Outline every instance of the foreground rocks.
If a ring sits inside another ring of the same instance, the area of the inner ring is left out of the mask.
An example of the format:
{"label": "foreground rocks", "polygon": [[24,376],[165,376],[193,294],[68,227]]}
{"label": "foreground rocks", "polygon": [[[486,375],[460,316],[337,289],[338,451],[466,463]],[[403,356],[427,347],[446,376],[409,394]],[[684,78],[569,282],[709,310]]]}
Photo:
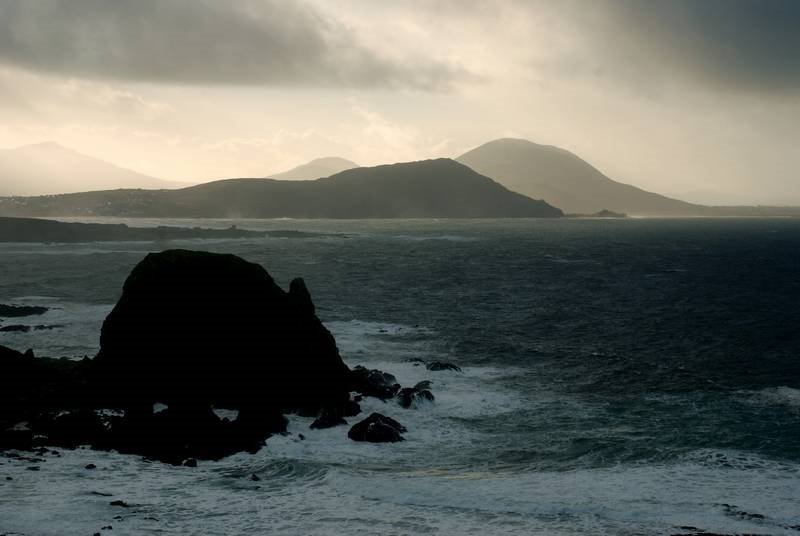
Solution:
{"label": "foreground rocks", "polygon": [[359,365],[352,370],[351,377],[351,389],[361,393],[365,396],[370,396],[384,400],[392,399],[401,388],[394,375],[375,369],[368,369]]}
{"label": "foreground rocks", "polygon": [[[261,266],[234,256],[182,250],[172,250],[146,256],[133,270],[124,284],[122,295],[102,326],[100,351],[94,359],[77,360],[36,358],[31,351],[22,353],[0,346],[0,376],[5,381],[0,393],[0,449],[32,449],[44,445],[72,448],[82,445],[140,455],[178,465],[194,466],[197,460],[218,459],[240,451],[256,452],[271,434],[286,433],[286,412],[316,417],[311,429],[328,428],[347,424],[346,418],[359,414],[362,395],[397,401],[407,409],[434,400],[428,381],[403,390],[392,374],[357,366],[352,371],[343,363],[332,335],[317,318],[311,296],[302,279],[292,280],[288,293],[281,289]],[[401,442],[406,428],[393,419],[374,413],[351,428],[347,436],[356,441]],[[236,410],[231,418],[220,418],[214,409]]]}
{"label": "foreground rocks", "polygon": [[[359,407],[350,400],[351,372],[342,361],[333,337],[316,316],[309,292],[301,278],[292,282],[288,293],[282,290],[262,267],[234,256],[181,250],[172,250],[146,256],[134,269],[124,284],[122,296],[103,324],[100,351],[94,360],[75,361],[43,359],[4,348],[0,353],[0,372],[9,385],[0,393],[0,447],[45,441],[66,446],[84,444],[140,454],[177,464],[188,458],[215,459],[242,450],[256,450],[270,434],[286,431],[285,412],[316,416],[323,411],[339,417],[357,412]],[[217,417],[211,407],[239,410],[234,422]],[[104,408],[120,409],[121,415],[103,416],[97,411]],[[155,403],[166,405],[166,410],[153,413]]]}

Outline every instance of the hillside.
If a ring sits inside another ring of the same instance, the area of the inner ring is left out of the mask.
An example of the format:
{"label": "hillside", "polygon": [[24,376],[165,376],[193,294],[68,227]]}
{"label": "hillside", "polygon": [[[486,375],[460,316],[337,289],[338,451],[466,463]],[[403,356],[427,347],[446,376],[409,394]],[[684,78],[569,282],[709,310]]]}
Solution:
{"label": "hillside", "polygon": [[543,199],[569,213],[588,214],[606,210],[634,215],[665,216],[685,216],[710,215],[708,208],[645,191],[634,186],[614,181],[577,156],[565,150],[551,146],[539,145],[522,139],[499,139],[485,144],[464,154],[456,159],[479,173],[491,177],[510,189],[534,198]]}
{"label": "hillside", "polygon": [[326,178],[307,181],[285,181],[270,179],[236,179],[217,181],[177,190],[121,190],[22,198],[0,198],[0,216],[116,216],[139,217],[344,218],[486,218],[509,217],[559,217],[563,215],[560,210],[542,201],[534,200],[509,190],[492,180],[449,158],[351,169]]}
{"label": "hillside", "polygon": [[315,159],[307,163],[284,172],[272,175],[268,178],[283,180],[309,180],[327,177],[346,170],[358,167],[358,164],[346,159],[337,157],[325,157]]}
{"label": "hillside", "polygon": [[161,180],[113,165],[105,161],[84,155],[53,142],[48,142],[11,149],[0,149],[0,196],[25,196],[55,194],[84,191],[123,188],[173,188],[181,184]]}

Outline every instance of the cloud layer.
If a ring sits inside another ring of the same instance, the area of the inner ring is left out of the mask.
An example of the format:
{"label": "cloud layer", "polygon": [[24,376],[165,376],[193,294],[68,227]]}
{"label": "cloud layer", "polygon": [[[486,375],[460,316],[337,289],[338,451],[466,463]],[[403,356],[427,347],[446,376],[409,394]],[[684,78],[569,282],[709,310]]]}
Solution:
{"label": "cloud layer", "polygon": [[795,0],[677,0],[661,1],[635,0],[598,0],[594,2],[575,2],[563,5],[565,15],[571,18],[591,51],[589,56],[596,72],[605,76],[661,83],[690,81],[717,90],[724,89],[777,92],[797,92],[800,87],[800,3]]}
{"label": "cloud layer", "polygon": [[351,30],[304,4],[279,0],[236,0],[221,2],[210,0],[138,0],[127,2],[110,2],[103,0],[3,0],[0,4],[0,62],[31,70],[69,76],[183,84],[258,84],[283,86],[336,87],[406,87],[422,89],[447,89],[452,82],[465,74],[462,70],[444,63],[422,58],[384,57],[362,46]]}

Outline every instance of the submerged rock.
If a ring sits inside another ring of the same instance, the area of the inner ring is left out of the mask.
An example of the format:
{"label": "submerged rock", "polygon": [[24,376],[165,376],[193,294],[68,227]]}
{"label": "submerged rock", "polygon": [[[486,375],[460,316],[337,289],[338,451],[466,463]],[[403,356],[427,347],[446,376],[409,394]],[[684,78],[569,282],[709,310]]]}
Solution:
{"label": "submerged rock", "polygon": [[462,372],[461,368],[454,364],[446,362],[435,361],[430,363],[426,365],[426,368],[431,371],[445,371],[449,370],[458,372]]}
{"label": "submerged rock", "polygon": [[25,325],[18,325],[14,324],[16,325],[11,325],[0,327],[0,332],[19,332],[26,333],[30,331],[32,327]]}
{"label": "submerged rock", "polygon": [[13,317],[37,316],[43,314],[49,310],[49,308],[41,306],[29,306],[0,304],[0,317],[6,318]]}
{"label": "submerged rock", "polygon": [[378,442],[394,442],[405,441],[401,434],[407,431],[405,427],[397,421],[378,413],[372,413],[370,416],[356,424],[349,430],[348,437],[355,441]]}

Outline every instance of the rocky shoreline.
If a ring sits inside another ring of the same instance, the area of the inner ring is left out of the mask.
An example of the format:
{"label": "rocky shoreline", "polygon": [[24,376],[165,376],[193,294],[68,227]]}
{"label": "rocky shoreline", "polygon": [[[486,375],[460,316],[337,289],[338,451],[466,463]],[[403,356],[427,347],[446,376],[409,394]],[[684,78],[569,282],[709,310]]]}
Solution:
{"label": "rocky shoreline", "polygon": [[236,239],[266,237],[287,238],[298,238],[324,236],[328,235],[289,230],[259,231],[240,229],[234,225],[225,229],[216,229],[196,227],[159,226],[155,227],[131,227],[125,224],[86,223],[66,222],[35,218],[0,217],[0,243],[69,243],[119,241],[152,241],[202,239]]}
{"label": "rocky shoreline", "polygon": [[[350,370],[342,360],[333,337],[317,318],[311,296],[302,279],[292,280],[288,293],[280,288],[262,267],[235,256],[184,250],[171,250],[148,255],[135,267],[124,284],[122,295],[102,326],[100,351],[94,359],[71,360],[36,357],[30,349],[24,353],[0,346],[0,372],[8,386],[0,391],[0,450],[33,451],[37,449],[86,447],[139,455],[171,464],[193,466],[200,460],[217,460],[238,452],[257,452],[271,435],[286,433],[287,413],[315,417],[311,429],[350,425],[347,419],[359,416],[362,397],[375,397],[410,410],[435,401],[429,380],[404,389],[391,374],[358,366]],[[352,424],[347,435],[355,441],[386,442],[403,441],[404,425],[377,412]],[[450,363],[427,363],[428,370],[460,370]],[[12,313],[24,314],[23,309],[7,309]]]}

